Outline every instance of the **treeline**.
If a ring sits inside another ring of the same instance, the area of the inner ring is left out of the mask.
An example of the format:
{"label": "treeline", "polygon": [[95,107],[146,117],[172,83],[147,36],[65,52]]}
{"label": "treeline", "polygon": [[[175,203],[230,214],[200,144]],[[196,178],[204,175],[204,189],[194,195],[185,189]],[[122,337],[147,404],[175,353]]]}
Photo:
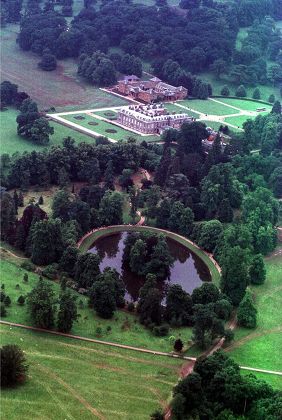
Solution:
{"label": "treeline", "polygon": [[[269,419],[278,420],[281,416],[282,399],[280,393],[263,380],[256,378],[252,373],[241,375],[240,366],[221,351],[219,351],[208,357],[198,358],[196,362],[192,373],[177,384],[173,391],[172,410],[173,418],[180,420],[188,418],[230,419]],[[157,420],[163,418],[161,412],[156,412],[150,418]]]}
{"label": "treeline", "polygon": [[78,70],[78,75],[83,76],[87,80],[92,83],[99,86],[106,86],[115,84],[117,81],[118,73],[131,74],[141,77],[142,75],[142,64],[141,60],[133,55],[126,54],[122,57],[119,53],[106,54],[99,51],[94,53],[90,56],[86,54],[82,54],[79,59]]}

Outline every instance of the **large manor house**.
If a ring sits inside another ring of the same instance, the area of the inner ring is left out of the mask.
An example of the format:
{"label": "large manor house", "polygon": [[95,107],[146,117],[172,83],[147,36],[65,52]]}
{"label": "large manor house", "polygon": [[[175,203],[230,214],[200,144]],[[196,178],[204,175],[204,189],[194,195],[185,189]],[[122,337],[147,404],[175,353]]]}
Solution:
{"label": "large manor house", "polygon": [[165,129],[172,128],[179,129],[184,122],[193,122],[193,118],[184,113],[174,114],[170,114],[162,104],[157,104],[143,105],[132,105],[122,108],[119,110],[117,122],[122,125],[138,132],[146,134],[161,134]]}
{"label": "large manor house", "polygon": [[175,101],[187,98],[188,92],[185,87],[181,86],[176,87],[163,82],[155,76],[149,80],[141,80],[136,76],[132,75],[130,76],[125,76],[122,80],[118,81],[116,88],[117,92],[123,95],[128,96],[138,101],[145,103],[150,103],[162,101]]}

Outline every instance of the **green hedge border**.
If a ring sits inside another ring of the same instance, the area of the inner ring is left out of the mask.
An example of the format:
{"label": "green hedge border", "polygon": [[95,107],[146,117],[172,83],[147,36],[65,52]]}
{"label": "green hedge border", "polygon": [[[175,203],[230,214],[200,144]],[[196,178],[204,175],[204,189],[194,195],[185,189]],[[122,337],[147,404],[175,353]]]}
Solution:
{"label": "green hedge border", "polygon": [[205,251],[199,248],[192,243],[186,238],[182,236],[175,233],[169,231],[147,226],[116,225],[106,228],[98,229],[89,234],[85,235],[78,244],[78,248],[83,252],[88,251],[89,247],[98,239],[104,236],[108,236],[112,234],[117,232],[128,231],[147,231],[152,232],[161,233],[183,245],[200,258],[203,262],[208,268],[210,272],[211,276],[213,282],[218,286],[220,285],[220,280],[221,276],[219,271],[210,257]]}

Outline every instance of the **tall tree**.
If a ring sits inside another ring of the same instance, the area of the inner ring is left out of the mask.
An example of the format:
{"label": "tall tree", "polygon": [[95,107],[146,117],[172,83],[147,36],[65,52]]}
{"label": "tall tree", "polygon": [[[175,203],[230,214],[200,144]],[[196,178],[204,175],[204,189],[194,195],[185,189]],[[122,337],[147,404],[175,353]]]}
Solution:
{"label": "tall tree", "polygon": [[27,301],[28,307],[28,311],[34,325],[37,327],[49,329],[53,328],[55,324],[55,315],[56,311],[55,302],[55,295],[52,287],[50,281],[45,280],[40,277],[37,283],[31,291],[28,296]]}
{"label": "tall tree", "polygon": [[78,314],[77,311],[76,300],[73,294],[68,290],[64,290],[66,291],[62,291],[59,300],[59,305],[57,325],[58,330],[64,333],[68,333],[71,331],[74,320],[75,322],[78,318]]}

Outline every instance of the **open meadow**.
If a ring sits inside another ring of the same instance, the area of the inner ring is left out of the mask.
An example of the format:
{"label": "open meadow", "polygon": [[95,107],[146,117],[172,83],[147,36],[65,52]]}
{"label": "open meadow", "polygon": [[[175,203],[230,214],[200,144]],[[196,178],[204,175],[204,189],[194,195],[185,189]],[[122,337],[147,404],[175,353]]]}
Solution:
{"label": "open meadow", "polygon": [[82,109],[86,107],[95,107],[124,105],[128,102],[123,99],[105,92],[79,79],[77,75],[77,62],[72,59],[58,61],[57,69],[51,72],[47,72],[43,71],[38,68],[39,56],[30,52],[25,52],[21,50],[16,42],[17,34],[19,30],[19,26],[10,24],[6,27],[1,29],[1,81],[7,80],[18,85],[20,90],[26,91],[34,101],[38,103],[40,109],[55,107],[57,111],[77,109]]}
{"label": "open meadow", "polygon": [[2,390],[1,410],[3,418],[14,420],[46,419],[51,420],[80,419],[89,420],[95,418],[104,419],[119,419],[123,420],[148,419],[152,411],[165,406],[172,389],[178,378],[178,374],[182,361],[158,356],[143,354],[122,349],[114,349],[97,344],[82,342],[76,340],[60,337],[56,337],[43,333],[37,333],[17,328],[0,325],[2,344],[18,344],[25,352],[29,366],[29,376],[25,384],[15,389]]}

